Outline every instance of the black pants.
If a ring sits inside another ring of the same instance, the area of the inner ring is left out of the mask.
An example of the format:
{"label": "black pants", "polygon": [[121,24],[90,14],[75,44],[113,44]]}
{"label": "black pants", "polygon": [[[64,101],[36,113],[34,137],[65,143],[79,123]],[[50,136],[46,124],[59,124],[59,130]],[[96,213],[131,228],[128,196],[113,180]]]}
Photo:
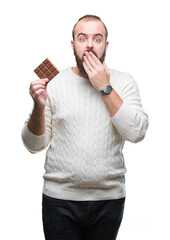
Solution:
{"label": "black pants", "polygon": [[45,238],[47,240],[115,240],[120,226],[123,215],[124,208],[125,198],[120,199],[116,200],[94,201],[70,201],[57,199],[49,197],[43,194],[43,223]]}

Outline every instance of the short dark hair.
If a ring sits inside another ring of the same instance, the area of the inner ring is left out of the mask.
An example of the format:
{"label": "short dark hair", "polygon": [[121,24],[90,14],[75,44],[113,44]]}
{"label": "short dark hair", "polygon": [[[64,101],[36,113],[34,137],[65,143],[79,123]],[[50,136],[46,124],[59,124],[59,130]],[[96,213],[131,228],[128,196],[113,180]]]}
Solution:
{"label": "short dark hair", "polygon": [[106,26],[101,19],[101,18],[95,15],[84,15],[83,17],[79,18],[77,22],[76,23],[73,28],[72,33],[73,41],[74,39],[75,28],[79,21],[83,20],[84,19],[92,19],[96,20],[101,21],[105,29],[106,33],[105,37],[107,41],[108,33],[108,31]]}

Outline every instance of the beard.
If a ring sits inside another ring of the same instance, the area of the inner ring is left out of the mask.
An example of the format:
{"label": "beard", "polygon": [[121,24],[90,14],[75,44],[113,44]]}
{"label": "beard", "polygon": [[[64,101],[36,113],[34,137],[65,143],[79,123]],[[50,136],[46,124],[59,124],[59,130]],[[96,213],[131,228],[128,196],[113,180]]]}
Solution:
{"label": "beard", "polygon": [[[83,77],[88,78],[88,76],[83,66],[83,62],[84,62],[83,58],[85,55],[84,53],[82,59],[79,57],[75,49],[75,46],[74,48],[74,52],[75,58],[79,72]],[[102,58],[98,58],[98,57],[96,53],[93,49],[89,49],[85,51],[87,52],[91,52],[99,59],[102,64],[103,64],[103,63],[105,59],[106,51],[105,49],[101,57]]]}

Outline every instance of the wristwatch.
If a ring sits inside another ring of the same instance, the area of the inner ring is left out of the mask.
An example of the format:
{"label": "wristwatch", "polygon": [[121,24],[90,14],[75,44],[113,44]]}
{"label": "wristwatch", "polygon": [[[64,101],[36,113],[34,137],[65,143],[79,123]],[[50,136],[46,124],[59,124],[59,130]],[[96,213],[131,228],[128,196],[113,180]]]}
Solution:
{"label": "wristwatch", "polygon": [[105,85],[101,91],[100,91],[102,95],[106,95],[110,94],[113,89],[111,85],[106,85],[106,87]]}

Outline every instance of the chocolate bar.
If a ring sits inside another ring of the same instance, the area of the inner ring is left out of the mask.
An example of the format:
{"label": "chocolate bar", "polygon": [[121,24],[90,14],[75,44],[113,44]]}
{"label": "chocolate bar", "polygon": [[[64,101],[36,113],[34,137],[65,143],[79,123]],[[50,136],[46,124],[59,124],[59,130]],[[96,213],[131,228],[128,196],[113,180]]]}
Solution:
{"label": "chocolate bar", "polygon": [[34,71],[38,76],[40,79],[47,78],[50,80],[52,80],[59,72],[59,71],[47,57]]}

